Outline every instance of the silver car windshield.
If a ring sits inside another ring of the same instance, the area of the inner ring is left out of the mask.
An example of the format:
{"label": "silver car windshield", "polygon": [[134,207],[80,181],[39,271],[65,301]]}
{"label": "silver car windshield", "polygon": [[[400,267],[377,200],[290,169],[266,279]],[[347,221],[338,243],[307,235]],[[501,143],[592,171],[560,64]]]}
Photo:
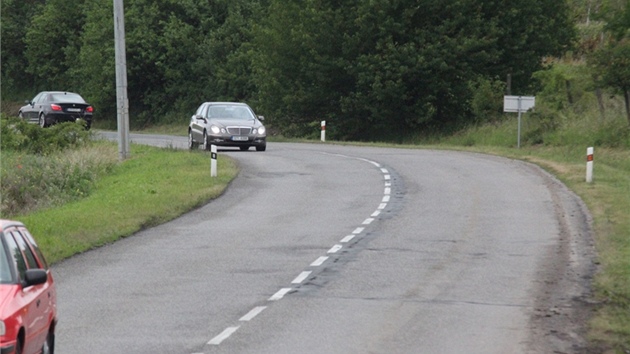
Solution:
{"label": "silver car windshield", "polygon": [[209,107],[207,114],[207,118],[222,119],[249,120],[254,120],[255,118],[252,112],[248,108],[243,106],[227,105],[213,105]]}

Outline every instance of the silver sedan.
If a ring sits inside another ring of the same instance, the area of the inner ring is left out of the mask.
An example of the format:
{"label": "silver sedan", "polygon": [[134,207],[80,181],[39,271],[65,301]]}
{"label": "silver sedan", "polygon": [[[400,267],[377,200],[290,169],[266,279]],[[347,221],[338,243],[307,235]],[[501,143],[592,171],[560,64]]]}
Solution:
{"label": "silver sedan", "polygon": [[195,114],[191,117],[188,132],[188,144],[190,149],[196,149],[201,145],[204,150],[210,150],[211,145],[231,147],[238,147],[242,150],[247,150],[253,146],[259,151],[266,151],[266,130],[262,122],[264,117],[256,115],[251,107],[244,103],[228,102],[205,102],[199,106]]}

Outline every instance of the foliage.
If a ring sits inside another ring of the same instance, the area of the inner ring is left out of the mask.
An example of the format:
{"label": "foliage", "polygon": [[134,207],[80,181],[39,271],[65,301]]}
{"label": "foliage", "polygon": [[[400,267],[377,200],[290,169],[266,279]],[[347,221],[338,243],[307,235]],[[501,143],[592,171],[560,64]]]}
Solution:
{"label": "foliage", "polygon": [[496,121],[501,119],[503,114],[503,98],[505,90],[505,82],[480,77],[475,81],[469,83],[470,87],[469,88],[472,93],[472,97],[470,103],[471,110],[477,123],[487,121]]}
{"label": "foliage", "polygon": [[2,196],[0,214],[4,217],[11,217],[15,215],[28,213],[54,206],[59,206],[68,202],[84,198],[94,190],[96,181],[117,162],[115,149],[101,152],[101,145],[97,144],[68,151],[59,151],[45,155],[2,151],[2,167],[0,175],[0,191]]}
{"label": "foliage", "polygon": [[[444,130],[470,123],[471,102],[481,99],[470,89],[484,80],[502,80],[511,73],[513,91],[523,94],[531,90],[531,74],[540,69],[541,58],[546,55],[558,55],[569,46],[574,32],[565,1],[537,0],[521,3],[504,0],[399,0],[395,1],[321,0],[219,0],[210,2],[197,0],[125,0],[126,57],[131,126],[140,127],[167,122],[183,121],[202,101],[217,100],[248,101],[278,129],[300,135],[309,134],[311,124],[328,119],[337,138],[396,139],[423,129]],[[98,110],[101,123],[115,121],[116,103],[112,2],[105,0],[75,0],[25,1],[5,0],[3,4],[3,31],[9,41],[3,43],[3,93],[31,92],[55,87],[82,93]]]}
{"label": "foliage", "polygon": [[92,132],[85,129],[85,125],[79,123],[69,122],[57,124],[45,129],[43,129],[37,125],[28,123],[18,118],[3,118],[0,122],[0,149],[3,151],[11,151],[45,155],[61,151],[61,150],[80,147],[88,145],[91,141]]}
{"label": "foliage", "polygon": [[2,40],[2,50],[0,50],[1,76],[1,96],[5,99],[12,99],[23,100],[22,94],[26,97],[32,97],[32,92],[37,90],[30,83],[34,82],[34,77],[26,71],[28,63],[24,54],[25,50],[24,39],[29,28],[31,18],[40,11],[43,2],[40,0],[2,0],[0,14],[0,37]]}
{"label": "foliage", "polygon": [[276,126],[307,128],[311,122],[325,119],[337,128],[338,138],[369,140],[383,138],[393,140],[426,127],[453,127],[467,123],[470,114],[474,83],[513,74],[514,89],[526,90],[531,74],[540,68],[540,60],[543,55],[559,54],[569,45],[574,30],[569,22],[565,2],[539,1],[517,4],[500,1],[411,1],[271,1],[270,14],[254,41],[262,56],[256,61],[258,92],[265,98],[264,109],[273,112]]}
{"label": "foliage", "polygon": [[91,139],[91,133],[85,130],[85,126],[74,123],[63,123],[44,129],[36,125],[27,123],[17,118],[3,119],[0,123],[0,148],[2,152],[0,174],[0,195],[2,196],[0,214],[5,217],[65,203],[88,195],[93,188],[96,179],[115,163],[116,152],[112,153],[113,159],[99,153],[101,144],[94,144]]}

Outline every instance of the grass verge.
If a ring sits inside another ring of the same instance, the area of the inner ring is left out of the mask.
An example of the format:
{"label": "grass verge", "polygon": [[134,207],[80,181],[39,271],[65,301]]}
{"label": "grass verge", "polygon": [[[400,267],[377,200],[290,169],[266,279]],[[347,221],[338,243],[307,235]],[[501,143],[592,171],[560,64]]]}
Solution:
{"label": "grass verge", "polygon": [[239,170],[236,163],[225,156],[218,159],[218,176],[214,178],[210,177],[210,155],[201,151],[194,152],[151,147],[131,144],[131,158],[113,167],[111,172],[99,179],[93,193],[83,199],[65,204],[61,206],[14,217],[27,225],[46,254],[47,260],[53,263],[78,253],[112,242],[146,228],[160,224],[173,219],[188,211],[200,206],[221,195]]}

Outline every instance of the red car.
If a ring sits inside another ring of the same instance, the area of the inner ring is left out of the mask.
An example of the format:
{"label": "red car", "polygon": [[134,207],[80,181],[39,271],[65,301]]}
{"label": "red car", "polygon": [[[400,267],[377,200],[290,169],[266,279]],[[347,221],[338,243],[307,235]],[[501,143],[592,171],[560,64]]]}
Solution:
{"label": "red car", "polygon": [[17,354],[54,353],[54,336],[57,320],[56,297],[56,291],[52,274],[40,250],[32,236],[23,224],[16,221],[0,220],[0,354]]}

